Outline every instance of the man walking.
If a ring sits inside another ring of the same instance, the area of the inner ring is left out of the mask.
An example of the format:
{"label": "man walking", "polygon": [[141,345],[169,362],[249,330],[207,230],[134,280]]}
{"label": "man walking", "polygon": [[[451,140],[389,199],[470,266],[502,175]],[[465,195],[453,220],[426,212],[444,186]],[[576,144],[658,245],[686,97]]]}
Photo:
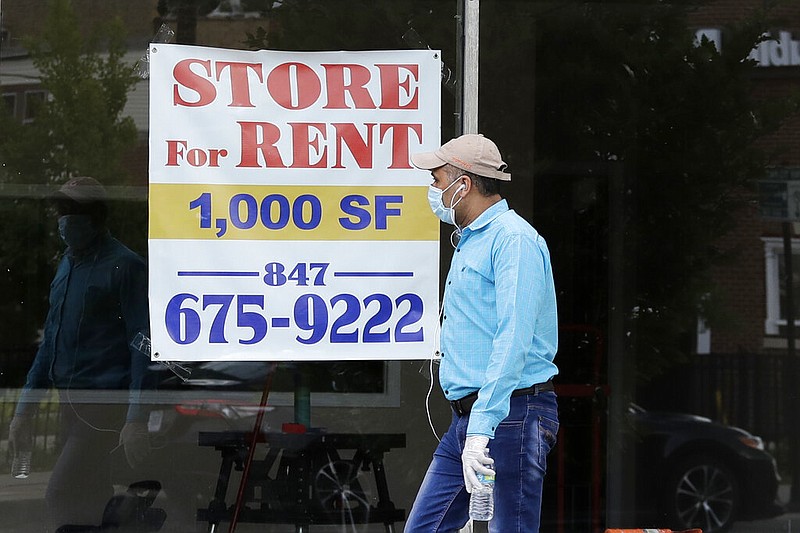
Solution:
{"label": "man walking", "polygon": [[[547,454],[555,444],[558,427],[557,405],[552,379],[558,371],[554,363],[558,337],[556,299],[548,247],[537,231],[511,209],[499,193],[499,183],[512,180],[495,144],[481,135],[467,134],[450,141],[433,152],[411,155],[414,166],[431,171],[433,179],[428,195],[432,211],[443,221],[456,227],[451,238],[455,250],[445,285],[442,314],[440,384],[453,409],[452,423],[437,448],[406,523],[406,532],[455,532],[468,522],[469,494],[478,483],[476,473],[496,473],[494,518],[489,523],[490,532],[539,532],[542,490]],[[483,453],[488,447],[490,458]]]}

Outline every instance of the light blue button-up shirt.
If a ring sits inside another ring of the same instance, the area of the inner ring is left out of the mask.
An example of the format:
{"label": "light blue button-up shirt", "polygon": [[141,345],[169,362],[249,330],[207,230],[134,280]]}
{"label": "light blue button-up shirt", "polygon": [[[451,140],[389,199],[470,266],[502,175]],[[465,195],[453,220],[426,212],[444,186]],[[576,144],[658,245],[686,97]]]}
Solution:
{"label": "light blue button-up shirt", "polygon": [[558,335],[556,297],[549,253],[545,240],[522,218],[509,208],[504,199],[485,211],[464,230],[454,253],[445,287],[441,337],[440,383],[448,400],[459,399],[475,391],[480,391],[471,411],[467,434],[493,437],[498,424],[508,415],[510,394],[516,389],[547,381],[559,371],[553,362],[557,349]]}

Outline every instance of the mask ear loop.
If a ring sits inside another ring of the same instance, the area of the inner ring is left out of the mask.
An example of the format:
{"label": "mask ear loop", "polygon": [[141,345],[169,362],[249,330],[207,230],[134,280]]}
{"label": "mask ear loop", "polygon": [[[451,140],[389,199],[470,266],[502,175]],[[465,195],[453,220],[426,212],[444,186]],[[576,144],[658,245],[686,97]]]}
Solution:
{"label": "mask ear loop", "polygon": [[465,183],[462,183],[456,190],[451,198],[450,209],[453,215],[452,217],[455,228],[450,236],[450,242],[452,247],[455,249],[460,239],[463,229],[457,222],[454,209],[457,204],[462,200],[460,196],[456,202],[456,196],[459,192],[467,187]]}
{"label": "mask ear loop", "polygon": [[[121,431],[113,428],[107,428],[96,426],[86,419],[79,413],[72,400],[71,391],[72,384],[76,371],[78,344],[80,344],[80,334],[85,316],[82,310],[78,326],[78,336],[76,343],[75,353],[73,353],[72,368],[66,388],[64,391],[66,401],[75,417],[91,429],[98,432],[111,433],[121,433]],[[95,252],[89,271],[88,278],[90,279],[97,263],[99,252]],[[122,445],[121,443],[108,452],[110,454],[117,450]]]}

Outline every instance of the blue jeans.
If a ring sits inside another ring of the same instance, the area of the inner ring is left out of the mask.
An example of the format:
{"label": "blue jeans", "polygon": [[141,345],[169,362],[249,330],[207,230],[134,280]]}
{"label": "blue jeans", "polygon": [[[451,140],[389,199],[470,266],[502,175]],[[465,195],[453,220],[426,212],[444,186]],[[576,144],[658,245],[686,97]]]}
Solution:
{"label": "blue jeans", "polygon": [[97,525],[101,523],[105,506],[114,494],[112,474],[113,461],[121,455],[111,455],[118,446],[120,429],[125,421],[127,404],[78,404],[69,402],[68,396],[62,396],[60,411],[60,453],[49,479],[45,497],[54,529],[66,525]]}
{"label": "blue jeans", "polygon": [[[496,473],[494,518],[489,522],[489,531],[493,533],[539,533],[543,480],[546,469],[547,454],[555,444],[559,424],[558,419],[556,395],[552,392],[544,392],[537,395],[511,397],[509,415],[501,422],[489,444],[490,454],[494,461]],[[460,417],[454,413],[451,424],[436,450],[411,510],[405,528],[406,533],[458,532],[468,521],[469,496],[464,486],[461,457],[466,436],[468,416]]]}

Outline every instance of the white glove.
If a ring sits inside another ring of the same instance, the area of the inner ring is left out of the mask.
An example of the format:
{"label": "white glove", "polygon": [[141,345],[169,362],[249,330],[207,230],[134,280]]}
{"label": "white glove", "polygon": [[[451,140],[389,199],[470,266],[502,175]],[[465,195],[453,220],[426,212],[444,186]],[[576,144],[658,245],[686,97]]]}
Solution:
{"label": "white glove", "polygon": [[120,433],[119,444],[123,446],[126,459],[130,467],[134,469],[141,465],[147,457],[151,450],[147,425],[146,423],[136,422],[128,422],[123,427]]}
{"label": "white glove", "polygon": [[479,472],[485,475],[494,475],[494,471],[486,466],[494,464],[494,460],[486,455],[485,452],[489,441],[489,437],[480,435],[467,436],[462,454],[462,466],[465,485],[467,492],[471,493],[474,487],[481,485],[475,473]]}

